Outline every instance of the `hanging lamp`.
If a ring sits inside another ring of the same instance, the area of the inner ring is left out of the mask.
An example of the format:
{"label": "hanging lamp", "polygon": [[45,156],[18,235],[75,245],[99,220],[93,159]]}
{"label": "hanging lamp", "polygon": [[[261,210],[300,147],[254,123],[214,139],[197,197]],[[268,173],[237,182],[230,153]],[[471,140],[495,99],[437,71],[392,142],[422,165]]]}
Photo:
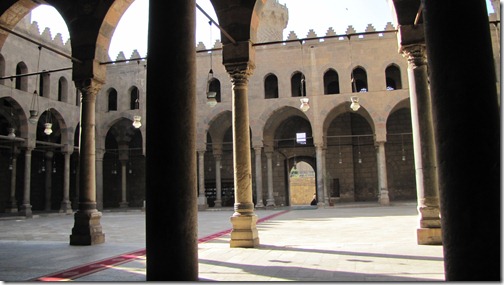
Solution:
{"label": "hanging lamp", "polygon": [[[214,107],[218,102],[217,101],[217,92],[210,90],[211,84],[214,79],[213,66],[213,51],[210,51],[210,68],[209,72],[207,76],[207,87],[206,89],[207,103],[210,107]],[[210,43],[212,43],[212,21],[209,21],[210,35]]]}
{"label": "hanging lamp", "polygon": [[[300,96],[301,94],[300,103],[301,101],[300,109],[304,112],[308,111],[310,107],[309,102],[309,98],[306,97],[305,90],[305,78],[304,73],[301,73],[300,90]],[[300,41],[301,47],[301,56],[302,66],[302,70],[304,70],[304,64],[303,47],[303,43],[304,42]]]}
{"label": "hanging lamp", "polygon": [[52,122],[51,113],[50,109],[47,109],[46,114],[46,122],[44,124],[45,130],[44,128],[44,133],[49,136],[50,135],[51,135],[53,131],[52,128]]}
{"label": "hanging lamp", "polygon": [[[133,119],[134,119],[132,124],[134,128],[138,129],[139,128],[142,126],[141,121],[141,116],[139,115],[134,115]],[[136,90],[135,106],[134,107],[139,110],[139,104],[140,92],[138,88],[135,88]],[[138,79],[138,69],[140,68],[137,68],[136,75],[135,77]],[[138,66],[140,65],[140,61],[138,59],[137,62]]]}

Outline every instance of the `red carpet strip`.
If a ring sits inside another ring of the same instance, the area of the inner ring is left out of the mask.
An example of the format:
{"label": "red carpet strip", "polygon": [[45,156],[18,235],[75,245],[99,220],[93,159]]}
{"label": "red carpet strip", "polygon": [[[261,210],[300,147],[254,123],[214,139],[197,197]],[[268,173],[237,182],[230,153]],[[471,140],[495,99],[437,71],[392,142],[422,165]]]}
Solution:
{"label": "red carpet strip", "polygon": [[[61,271],[47,275],[35,278],[29,281],[44,281],[48,282],[63,281],[71,281],[84,276],[91,274],[128,262],[145,258],[146,253],[146,249],[142,249],[127,253],[86,264],[74,267]],[[230,233],[233,229],[227,229],[198,239],[198,243],[203,243],[214,239]],[[286,213],[289,210],[285,210],[257,220],[258,224],[278,216]]]}

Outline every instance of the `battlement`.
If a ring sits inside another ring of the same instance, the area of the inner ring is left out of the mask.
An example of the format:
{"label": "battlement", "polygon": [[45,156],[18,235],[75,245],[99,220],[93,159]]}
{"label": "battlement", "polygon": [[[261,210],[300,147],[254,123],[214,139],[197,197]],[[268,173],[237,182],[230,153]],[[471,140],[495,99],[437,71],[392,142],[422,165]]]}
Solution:
{"label": "battlement", "polygon": [[28,16],[18,23],[14,29],[15,31],[28,36],[36,41],[43,43],[53,48],[69,53],[71,52],[71,43],[69,38],[64,44],[63,38],[61,33],[57,33],[53,38],[52,33],[50,27],[45,27],[41,33],[37,21],[30,22],[32,17]]}

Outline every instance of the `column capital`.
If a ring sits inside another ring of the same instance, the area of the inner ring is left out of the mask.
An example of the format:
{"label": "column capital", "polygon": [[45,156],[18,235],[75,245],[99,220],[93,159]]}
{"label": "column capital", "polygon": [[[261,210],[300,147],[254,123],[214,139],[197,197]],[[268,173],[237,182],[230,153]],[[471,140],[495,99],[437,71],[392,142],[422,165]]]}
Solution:
{"label": "column capital", "polygon": [[75,84],[77,89],[82,92],[83,99],[93,95],[96,96],[101,89],[104,83],[104,82],[101,81],[96,79],[90,78],[87,79],[77,80],[76,79]]}
{"label": "column capital", "polygon": [[403,56],[403,57],[407,58],[408,62],[411,66],[416,67],[422,66],[427,64],[426,52],[426,48],[425,44],[411,44],[413,45],[402,46],[401,48],[401,52]]}
{"label": "column capital", "polygon": [[229,64],[225,65],[226,70],[230,76],[232,84],[236,86],[245,85],[249,82],[248,81],[249,77],[253,74],[253,70],[255,69],[255,65],[251,63],[247,62],[242,62],[244,63],[239,63]]}

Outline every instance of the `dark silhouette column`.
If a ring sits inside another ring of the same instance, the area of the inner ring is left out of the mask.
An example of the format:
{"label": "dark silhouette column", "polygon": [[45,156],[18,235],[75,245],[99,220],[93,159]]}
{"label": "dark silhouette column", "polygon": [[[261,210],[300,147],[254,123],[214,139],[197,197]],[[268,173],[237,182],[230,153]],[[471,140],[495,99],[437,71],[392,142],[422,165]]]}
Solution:
{"label": "dark silhouette column", "polygon": [[21,207],[21,214],[27,217],[27,218],[31,218],[33,217],[32,210],[31,211],[32,206],[30,203],[31,181],[31,164],[32,152],[33,148],[29,147],[25,147],[25,161],[24,178],[24,182],[23,201]]}
{"label": "dark silhouette column", "polygon": [[51,209],[52,185],[52,172],[53,166],[54,152],[50,151],[48,151],[44,154],[45,156],[45,169],[46,167],[45,176],[45,211],[50,211]]}
{"label": "dark silhouette column", "polygon": [[70,245],[91,245],[103,243],[106,240],[100,222],[102,213],[96,209],[96,158],[95,131],[96,120],[95,116],[96,96],[102,86],[101,82],[91,79],[77,81],[76,84],[82,94],[81,107],[81,124],[79,158],[79,199],[78,210],[74,215],[74,225],[70,239]]}
{"label": "dark silhouette column", "polygon": [[197,205],[198,199],[196,162],[195,125],[196,116],[195,15],[196,11],[195,0],[175,0],[169,2],[169,10],[166,2],[150,0],[149,8],[148,63],[146,113],[147,117],[146,134],[146,237],[147,259],[146,272],[148,281],[198,281]]}
{"label": "dark silhouette column", "polygon": [[17,166],[17,156],[19,153],[18,147],[14,146],[12,150],[12,159],[11,163],[12,167],[11,174],[11,184],[10,186],[11,188],[9,200],[6,206],[5,211],[5,212],[10,213],[14,213],[18,212],[18,208],[16,198],[16,188]]}
{"label": "dark silhouette column", "polygon": [[[440,202],[445,271],[446,281],[502,281],[501,238],[500,134],[500,116],[496,93],[495,72],[490,37],[488,17],[485,1],[458,1],[455,6],[452,1],[422,0],[427,54],[430,76],[430,85],[438,165]],[[453,22],[453,18],[446,15],[455,15],[460,21]]]}
{"label": "dark silhouette column", "polygon": [[64,156],[64,167],[63,171],[64,175],[63,196],[63,200],[62,200],[59,212],[69,214],[73,213],[73,211],[71,205],[69,191],[70,193],[70,160],[72,152],[70,145],[66,145],[66,150],[63,152]]}

